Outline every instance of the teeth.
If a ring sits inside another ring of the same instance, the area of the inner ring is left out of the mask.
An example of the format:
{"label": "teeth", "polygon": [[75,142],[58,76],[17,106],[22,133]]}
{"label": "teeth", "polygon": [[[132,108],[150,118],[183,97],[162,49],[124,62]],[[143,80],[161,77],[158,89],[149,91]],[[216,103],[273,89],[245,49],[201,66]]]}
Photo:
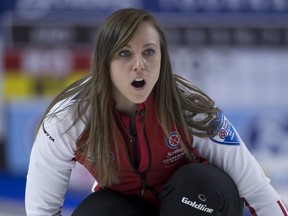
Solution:
{"label": "teeth", "polygon": [[136,78],[135,81],[143,81],[143,78]]}

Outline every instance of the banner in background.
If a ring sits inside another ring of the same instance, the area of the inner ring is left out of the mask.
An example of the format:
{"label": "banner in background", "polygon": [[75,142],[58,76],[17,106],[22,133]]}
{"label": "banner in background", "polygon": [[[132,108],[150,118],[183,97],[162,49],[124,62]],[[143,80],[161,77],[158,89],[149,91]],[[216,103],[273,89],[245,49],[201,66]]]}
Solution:
{"label": "banner in background", "polygon": [[[167,33],[169,43],[196,47],[203,46],[221,46],[244,47],[261,47],[265,46],[274,47],[288,47],[288,30],[287,26],[273,26],[275,27],[267,26],[247,26],[247,23],[242,23],[242,26],[233,26],[230,24],[222,24],[216,28],[213,25],[213,21],[209,24],[204,24],[200,26],[192,22],[188,24],[182,24],[170,26],[163,21],[163,24]],[[71,22],[53,25],[49,23],[32,22],[30,23],[15,23],[7,27],[7,32],[10,34],[8,39],[10,45],[17,47],[29,44],[34,46],[47,47],[51,46],[70,47],[76,46],[85,48],[90,47],[92,48],[96,37],[96,33],[99,27],[99,24],[71,24]]]}
{"label": "banner in background", "polygon": [[288,75],[287,71],[288,65],[288,54],[287,49],[267,47],[258,48],[250,47],[198,47],[198,48],[178,46],[173,46],[170,50],[170,57],[171,55],[173,69],[175,73],[182,75],[205,92],[214,99],[217,105],[222,109],[240,108],[255,107],[276,107],[280,106],[287,107],[288,103],[287,85]]}
{"label": "banner in background", "polygon": [[34,10],[35,14],[38,11],[39,16],[41,11],[43,15],[53,12],[74,11],[78,10],[83,11],[104,11],[127,7],[136,7],[159,12],[167,12],[165,11],[174,12],[198,12],[202,13],[211,12],[252,12],[256,13],[267,12],[288,12],[288,4],[286,0],[255,0],[251,1],[235,0],[202,0],[200,1],[194,0],[125,0],[120,1],[108,0],[104,1],[100,0],[84,0],[80,1],[76,0],[61,0],[63,1],[53,0],[40,1],[30,0],[3,0],[2,4],[4,8],[11,8],[16,11],[23,11]]}

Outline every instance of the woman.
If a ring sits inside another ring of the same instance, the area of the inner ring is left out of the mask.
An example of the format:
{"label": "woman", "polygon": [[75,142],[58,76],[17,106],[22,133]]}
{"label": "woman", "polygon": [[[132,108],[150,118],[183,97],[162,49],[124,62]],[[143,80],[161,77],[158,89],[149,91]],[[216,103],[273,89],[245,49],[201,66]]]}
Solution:
{"label": "woman", "polygon": [[233,127],[209,97],[187,81],[172,73],[165,36],[155,19],[148,13],[139,9],[123,9],[113,13],[104,23],[101,28],[95,44],[91,74],[74,83],[57,96],[48,108],[39,124],[38,133],[31,153],[26,190],[26,207],[27,215],[60,215],[71,171],[77,161],[85,166],[95,178],[98,184],[94,188],[95,192],[82,201],[72,215],[95,215],[99,216],[110,215],[155,215],[168,216],[177,214],[184,215],[243,215],[243,201],[248,205],[254,215],[267,216],[288,215],[280,197],[270,184],[257,162],[249,152]]}

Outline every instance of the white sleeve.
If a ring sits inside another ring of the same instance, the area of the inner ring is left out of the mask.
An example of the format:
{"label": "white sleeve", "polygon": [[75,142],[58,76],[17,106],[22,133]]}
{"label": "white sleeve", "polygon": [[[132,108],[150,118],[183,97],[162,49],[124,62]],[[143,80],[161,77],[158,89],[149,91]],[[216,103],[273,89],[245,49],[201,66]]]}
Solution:
{"label": "white sleeve", "polygon": [[270,180],[265,175],[259,164],[248,150],[236,131],[224,115],[222,114],[217,133],[214,137],[204,138],[194,137],[193,145],[202,157],[207,159],[212,164],[224,170],[234,181],[238,189],[240,197],[245,199],[246,205],[248,204],[251,212],[255,211],[256,215],[261,216],[282,216],[287,215],[287,211],[279,195],[271,185]]}
{"label": "white sleeve", "polygon": [[81,130],[79,127],[74,127],[67,132],[68,127],[71,125],[72,121],[69,117],[62,113],[60,116],[53,117],[52,119],[46,119],[40,128],[31,151],[29,167],[27,177],[25,200],[26,213],[28,216],[53,215],[60,215],[71,172],[72,169],[75,165],[75,156],[76,146],[75,142],[77,137]]}

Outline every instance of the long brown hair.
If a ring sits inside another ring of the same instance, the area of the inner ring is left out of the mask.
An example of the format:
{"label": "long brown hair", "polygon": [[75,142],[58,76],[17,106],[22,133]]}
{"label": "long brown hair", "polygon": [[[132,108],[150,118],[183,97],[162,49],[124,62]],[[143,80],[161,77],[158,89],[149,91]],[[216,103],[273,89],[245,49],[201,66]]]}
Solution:
{"label": "long brown hair", "polygon": [[[161,66],[159,78],[153,90],[155,101],[158,120],[165,133],[169,133],[171,125],[176,125],[184,134],[185,143],[190,142],[191,131],[195,136],[207,136],[207,131],[211,130],[210,123],[217,114],[218,110],[214,105],[214,102],[205,94],[185,80],[178,76],[173,74],[169,57],[166,38],[164,33],[161,27],[150,13],[140,9],[134,9],[131,8],[118,10],[108,17],[99,30],[96,40],[92,58],[91,73],[69,86],[55,98],[47,109],[39,125],[40,125],[51,108],[59,101],[72,98],[73,104],[77,107],[73,126],[76,122],[80,120],[84,122],[86,126],[84,131],[88,131],[88,139],[81,139],[82,134],[78,139],[77,145],[80,152],[85,155],[87,163],[91,163],[88,158],[95,158],[98,176],[97,182],[102,186],[108,186],[119,182],[117,167],[111,159],[110,152],[112,142],[117,150],[118,142],[116,136],[113,132],[117,127],[113,113],[113,104],[109,68],[112,54],[127,44],[134,34],[140,24],[145,21],[151,23],[155,28],[159,34],[161,50]],[[204,114],[204,116],[200,121],[193,118],[198,114]],[[188,157],[189,155],[185,145],[182,144]]]}

